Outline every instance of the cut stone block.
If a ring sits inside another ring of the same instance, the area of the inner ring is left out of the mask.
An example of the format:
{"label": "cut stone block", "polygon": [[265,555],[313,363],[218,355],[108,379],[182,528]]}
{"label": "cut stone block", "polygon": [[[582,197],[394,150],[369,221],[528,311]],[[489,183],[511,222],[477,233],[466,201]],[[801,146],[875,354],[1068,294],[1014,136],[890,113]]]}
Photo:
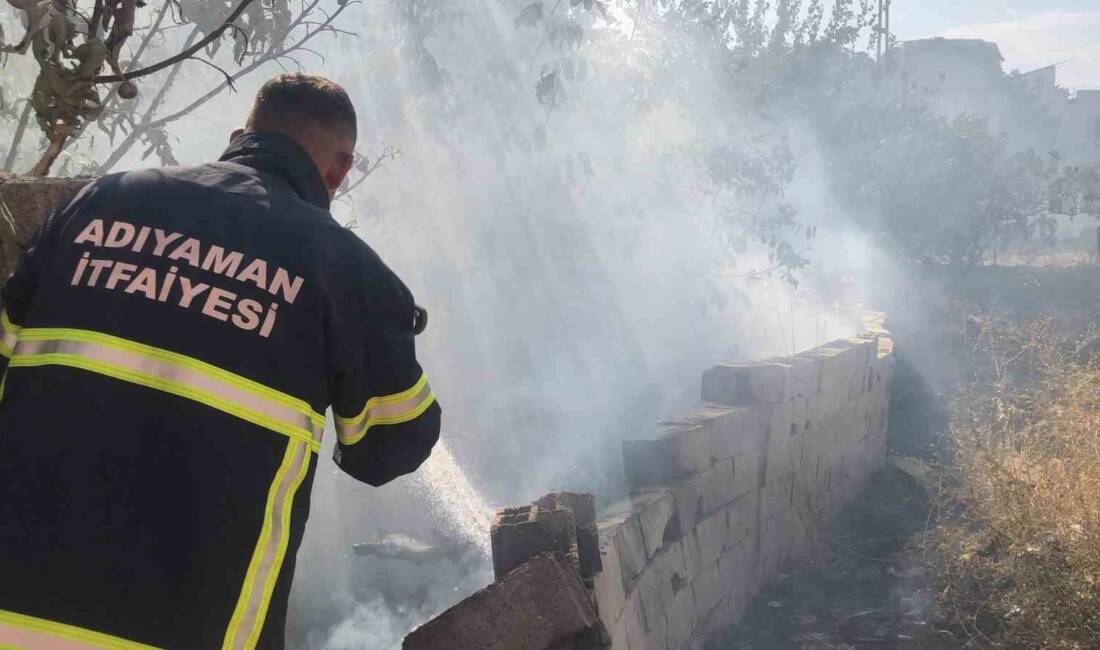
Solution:
{"label": "cut stone block", "polygon": [[789,367],[781,364],[771,363],[739,363],[713,366],[704,372],[702,383],[702,401],[727,406],[741,406],[762,403],[776,403],[784,401],[786,397],[786,384]]}
{"label": "cut stone block", "polygon": [[717,461],[730,458],[744,451],[761,448],[765,445],[773,409],[784,408],[784,405],[761,404],[736,408],[710,407],[702,411],[722,415],[713,417],[701,423],[708,433],[712,448],[711,457]]}
{"label": "cut stone block", "polygon": [[593,578],[593,593],[596,604],[597,611],[602,621],[610,628],[615,628],[626,602],[626,593],[617,548],[613,540],[608,540],[600,546],[602,569]]}
{"label": "cut stone block", "polygon": [[548,494],[530,505],[513,508],[503,508],[496,511],[490,532],[495,576],[499,578],[537,554],[558,550],[573,563],[582,579],[589,583],[600,568],[599,533],[596,526],[594,497],[589,494],[561,492]]}
{"label": "cut stone block", "polygon": [[730,583],[724,583],[717,561],[699,571],[693,579],[691,584],[694,597],[695,607],[694,615],[696,620],[701,623],[710,617],[714,609],[724,602],[726,596],[734,585]]}
{"label": "cut stone block", "polygon": [[685,535],[695,526],[697,522],[704,480],[701,476],[696,475],[689,478],[673,488],[676,512],[681,534]]}
{"label": "cut stone block", "polygon": [[764,483],[764,464],[765,456],[762,450],[745,451],[733,459],[733,470],[734,478],[732,488],[732,500],[742,496],[756,491],[762,488]]}
{"label": "cut stone block", "polygon": [[820,389],[821,381],[821,362],[813,357],[797,356],[779,357],[766,360],[768,362],[786,366],[788,369],[785,395],[787,399],[802,398],[809,397],[817,394]]}
{"label": "cut stone block", "polygon": [[726,545],[729,541],[729,517],[728,510],[723,510],[699,522],[688,539],[686,559],[690,560],[689,571],[694,575],[699,571],[715,563],[724,551]]}
{"label": "cut stone block", "polygon": [[700,476],[702,480],[702,488],[699,511],[697,517],[704,516],[717,511],[735,499],[734,488],[734,459],[728,459],[717,464],[710,470]]}
{"label": "cut stone block", "polygon": [[595,500],[594,495],[587,493],[565,492],[550,493],[536,501],[535,505],[541,510],[570,510],[573,514],[576,526],[576,540],[580,575],[586,583],[601,569],[599,538],[596,522]]}
{"label": "cut stone block", "polygon": [[571,563],[561,553],[549,553],[537,556],[415,630],[404,639],[403,650],[437,650],[441,648],[461,648],[465,650],[595,650],[607,647],[609,636],[597,615]]}
{"label": "cut stone block", "polygon": [[665,647],[670,648],[681,648],[691,637],[696,624],[696,607],[693,590],[690,583],[684,583],[668,605],[666,615],[668,623]]}
{"label": "cut stone block", "polygon": [[500,578],[536,555],[554,551],[562,552],[579,570],[575,519],[572,511],[564,509],[544,510],[535,505],[499,509],[495,514],[490,533],[495,577]]}
{"label": "cut stone block", "polygon": [[629,484],[634,487],[665,485],[686,479],[689,475],[705,471],[712,463],[712,449],[709,435],[704,427],[696,425],[674,427],[657,440],[625,441],[622,447],[624,472]]}
{"label": "cut stone block", "polygon": [[679,520],[675,506],[675,498],[672,490],[666,488],[637,494],[632,498],[641,526],[643,540],[647,556],[652,557],[667,543],[678,541],[682,535]]}
{"label": "cut stone block", "polygon": [[616,623],[611,634],[611,650],[631,650],[642,647],[647,638],[646,627],[640,601],[640,596],[636,591],[628,598]]}
{"label": "cut stone block", "polygon": [[682,543],[676,543],[665,547],[646,568],[639,578],[636,589],[640,592],[643,611],[650,637],[654,639],[664,638],[669,623],[667,615],[673,601],[681,591],[690,589]]}
{"label": "cut stone block", "polygon": [[603,513],[597,523],[601,540],[601,545],[611,543],[615,545],[624,584],[625,591],[629,592],[634,580],[645,568],[648,559],[638,516],[632,509],[632,503],[628,501],[616,504]]}

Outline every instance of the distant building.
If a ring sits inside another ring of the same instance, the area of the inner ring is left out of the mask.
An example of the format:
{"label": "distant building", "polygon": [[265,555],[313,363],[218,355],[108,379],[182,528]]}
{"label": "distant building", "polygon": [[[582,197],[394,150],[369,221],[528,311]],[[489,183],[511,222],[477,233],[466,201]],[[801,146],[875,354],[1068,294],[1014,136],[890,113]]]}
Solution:
{"label": "distant building", "polygon": [[965,113],[985,118],[993,132],[1000,132],[1006,105],[1005,75],[1002,68],[1003,58],[996,44],[984,40],[933,38],[903,42],[891,53],[906,90],[917,94],[937,114],[951,116]]}
{"label": "distant building", "polygon": [[1057,85],[1057,65],[1051,65],[1024,73],[1009,75],[1003,71],[1003,58],[996,43],[975,39],[930,38],[900,43],[891,53],[891,61],[906,91],[913,93],[939,115],[949,116],[968,114],[984,118],[992,132],[1006,135],[1015,146],[1056,152],[1065,161],[1077,164],[1100,164],[1100,91],[1080,90],[1072,97],[1067,90]]}

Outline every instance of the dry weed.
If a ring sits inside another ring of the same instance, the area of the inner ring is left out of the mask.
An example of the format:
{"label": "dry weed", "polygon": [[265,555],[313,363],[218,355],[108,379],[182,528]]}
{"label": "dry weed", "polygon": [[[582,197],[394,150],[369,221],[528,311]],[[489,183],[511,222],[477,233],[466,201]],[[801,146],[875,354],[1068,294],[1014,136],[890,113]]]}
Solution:
{"label": "dry weed", "polygon": [[973,320],[975,374],[956,402],[950,437],[953,447],[944,480],[942,517],[934,538],[938,546],[943,601],[954,613],[955,621],[979,646],[1003,648],[1100,648],[1100,358],[1095,331],[1076,341],[1057,336],[1049,320],[1020,327]]}

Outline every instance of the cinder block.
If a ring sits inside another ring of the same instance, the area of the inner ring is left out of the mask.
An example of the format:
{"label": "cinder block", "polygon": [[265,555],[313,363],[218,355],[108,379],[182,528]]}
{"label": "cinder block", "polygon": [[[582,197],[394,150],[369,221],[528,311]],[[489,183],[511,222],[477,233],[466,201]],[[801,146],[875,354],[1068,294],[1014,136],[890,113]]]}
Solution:
{"label": "cinder block", "polygon": [[676,512],[674,491],[667,488],[663,488],[635,494],[632,498],[641,526],[642,536],[647,556],[652,558],[666,542],[674,542],[681,537],[680,523]]}
{"label": "cinder block", "polygon": [[701,425],[691,424],[671,428],[656,440],[625,441],[622,448],[624,472],[629,484],[634,487],[665,485],[684,480],[689,476],[706,470],[713,464],[712,449],[708,431]]}
{"label": "cinder block", "polygon": [[702,401],[727,406],[740,406],[761,403],[774,403],[783,402],[786,398],[786,380],[789,367],[781,364],[760,362],[722,364],[712,367],[704,372],[702,384]]}

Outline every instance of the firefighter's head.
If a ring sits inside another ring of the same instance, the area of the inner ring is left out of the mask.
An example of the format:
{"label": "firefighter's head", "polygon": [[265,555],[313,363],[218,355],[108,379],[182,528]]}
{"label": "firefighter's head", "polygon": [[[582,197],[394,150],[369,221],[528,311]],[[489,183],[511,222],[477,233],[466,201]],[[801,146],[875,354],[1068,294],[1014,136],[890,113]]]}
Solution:
{"label": "firefighter's head", "polygon": [[357,131],[355,110],[347,93],[341,86],[323,77],[296,73],[280,75],[266,82],[257,93],[245,127],[232,132],[234,138],[245,130],[260,132],[276,132],[289,136],[306,150],[315,164],[331,196],[345,179],[353,163]]}

